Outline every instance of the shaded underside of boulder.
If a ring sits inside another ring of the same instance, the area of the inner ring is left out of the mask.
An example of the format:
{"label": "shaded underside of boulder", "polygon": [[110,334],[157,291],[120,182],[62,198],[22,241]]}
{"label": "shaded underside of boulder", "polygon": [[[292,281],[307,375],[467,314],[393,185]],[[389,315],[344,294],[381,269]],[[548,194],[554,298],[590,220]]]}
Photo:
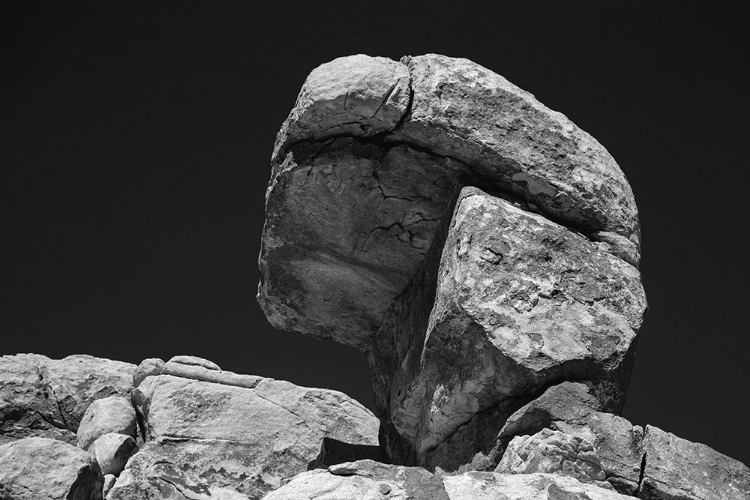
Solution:
{"label": "shaded underside of boulder", "polygon": [[77,430],[84,413],[93,401],[113,395],[128,397],[132,386],[132,374],[136,367],[132,364],[84,355],[69,356],[58,361],[38,354],[18,354],[0,357],[0,439],[0,443],[31,436],[48,437],[75,444]]}

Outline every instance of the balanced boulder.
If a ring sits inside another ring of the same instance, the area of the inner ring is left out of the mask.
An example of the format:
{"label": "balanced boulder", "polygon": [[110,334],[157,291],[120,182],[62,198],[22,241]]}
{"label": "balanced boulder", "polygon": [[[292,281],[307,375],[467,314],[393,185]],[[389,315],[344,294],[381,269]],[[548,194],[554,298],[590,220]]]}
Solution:
{"label": "balanced boulder", "polygon": [[637,267],[640,256],[640,231],[633,193],[614,159],[595,139],[500,76],[468,60],[431,54],[394,61],[360,55],[338,59],[315,69],[304,83],[295,107],[280,130],[273,153],[260,260],[261,280],[257,297],[270,322],[278,328],[341,342],[366,352],[370,363],[386,448],[393,461],[455,469],[465,464],[436,459],[453,434],[466,426],[483,431],[461,446],[468,455],[485,447],[508,416],[547,387],[566,380],[587,380],[606,411],[617,413],[622,409],[646,302]]}

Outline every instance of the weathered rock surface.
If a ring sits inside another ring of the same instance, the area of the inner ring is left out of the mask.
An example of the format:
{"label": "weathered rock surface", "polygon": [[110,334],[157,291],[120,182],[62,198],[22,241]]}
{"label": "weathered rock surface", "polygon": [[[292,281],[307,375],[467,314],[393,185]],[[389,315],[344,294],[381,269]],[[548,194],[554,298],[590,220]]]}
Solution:
{"label": "weathered rock surface", "polygon": [[750,468],[702,444],[690,442],[650,425],[646,426],[644,439],[645,465],[642,482],[636,495],[643,500],[708,500],[712,499],[733,500],[750,500]]}
{"label": "weathered rock surface", "polygon": [[266,500],[303,499],[373,499],[454,500],[505,500],[550,499],[611,500],[628,498],[609,490],[600,488],[592,484],[581,483],[570,477],[542,474],[512,475],[472,472],[454,476],[436,476],[419,467],[393,466],[366,460],[329,467],[327,471],[319,469],[301,474],[288,483],[267,496]]}
{"label": "weathered rock surface", "polygon": [[130,436],[122,434],[112,433],[108,433],[98,438],[89,446],[87,451],[94,457],[100,466],[103,474],[118,476],[125,466],[128,460],[138,449],[135,440]]}
{"label": "weathered rock surface", "polygon": [[[617,164],[602,146],[560,114],[547,109],[533,97],[492,72],[470,61],[434,55],[406,58],[401,63],[362,55],[338,59],[313,70],[305,83],[296,104],[279,133],[272,160],[273,170],[266,201],[266,222],[260,259],[261,277],[259,300],[270,322],[278,328],[331,339],[364,349],[370,337],[378,328],[390,303],[412,280],[429,247],[442,217],[450,215],[450,199],[463,185],[475,185],[524,199],[549,216],[603,241],[621,255],[631,255],[637,265],[639,241],[638,219],[632,192]],[[411,85],[414,96],[409,101],[407,91]]]}
{"label": "weathered rock surface", "polygon": [[548,217],[563,221],[586,232],[599,231],[613,232],[629,239],[632,246],[639,247],[640,233],[636,206],[630,186],[613,158],[594,138],[574,125],[567,117],[546,107],[527,92],[514,85],[501,76],[467,59],[430,54],[401,59],[409,67],[413,96],[410,114],[394,134],[393,140],[413,143],[442,156],[452,156],[471,166],[479,178],[538,206]]}
{"label": "weathered rock surface", "polygon": [[[621,411],[646,302],[638,270],[640,232],[633,194],[616,162],[596,140],[507,80],[470,61],[431,54],[394,61],[363,56],[338,59],[311,72],[295,106],[278,135],[272,159],[272,174],[266,198],[266,220],[259,263],[261,272],[258,299],[273,326],[352,345],[368,353],[387,450],[397,463],[436,466],[453,470],[463,465],[446,442],[460,443],[460,455],[470,455],[481,449],[513,411],[548,387],[566,380],[588,380],[606,411]],[[462,440],[450,440],[456,432],[462,432]]]}
{"label": "weathered rock surface", "polygon": [[115,433],[133,437],[136,437],[136,415],[129,398],[118,396],[111,396],[93,402],[84,413],[77,431],[77,445],[86,451],[92,443],[102,436],[109,433]]}
{"label": "weathered rock surface", "polygon": [[35,353],[0,356],[0,444],[29,436],[49,437],[71,443],[76,443],[76,432],[85,411],[93,401],[113,395],[128,396],[132,387],[132,377],[135,366],[127,363],[83,355],[70,356],[57,361]]}
{"label": "weathered rock surface", "polygon": [[[600,402],[591,395],[585,384],[567,382],[553,387],[509,417],[498,434],[495,446],[480,460],[475,458],[474,463],[486,470],[499,460],[501,464],[513,460],[511,446],[515,436],[538,435],[546,429],[591,443],[598,457],[607,481],[620,493],[646,499],[706,500],[712,498],[750,500],[750,468],[701,444],[689,442],[652,426],[647,426],[645,430],[621,417],[600,411]],[[546,472],[545,464],[526,459],[524,470],[528,472]]]}
{"label": "weathered rock surface", "polygon": [[22,439],[0,446],[0,498],[11,500],[101,500],[104,479],[98,464],[89,454],[70,444],[53,439],[38,437],[31,437]]}
{"label": "weathered rock surface", "polygon": [[302,141],[321,140],[336,136],[370,136],[393,130],[406,112],[410,102],[410,80],[408,68],[401,63],[382,57],[359,55],[338,58],[313,70],[307,78],[301,90],[294,108],[280,130],[273,155],[284,153],[289,146]]}
{"label": "weathered rock surface", "polygon": [[[199,477],[187,473],[167,457],[146,452],[135,455],[107,494],[107,500],[163,499],[178,500],[248,500],[247,496],[228,488],[217,487]],[[147,443],[146,448],[154,446],[154,443]]]}
{"label": "weathered rock surface", "polygon": [[[394,357],[392,346],[396,345],[389,405],[390,417],[399,434],[415,446],[418,461],[478,413],[534,393],[561,380],[591,380],[596,395],[608,411],[619,412],[623,404],[634,354],[636,336],[646,305],[638,271],[620,259],[603,252],[585,238],[541,217],[474,188],[464,188],[459,196],[438,269],[434,305],[411,298],[409,290],[403,295],[410,308],[397,310],[393,318],[388,318],[378,335],[387,338],[388,333],[399,341],[376,343],[376,352],[370,356]],[[403,315],[413,319],[414,310],[428,310],[432,312],[421,322],[404,320]],[[413,332],[425,331],[424,340]],[[390,389],[376,385],[378,393]],[[424,299],[420,286],[417,294]]]}
{"label": "weathered rock surface", "polygon": [[583,439],[593,444],[608,482],[623,494],[633,495],[638,487],[641,476],[643,456],[643,429],[639,426],[634,426],[624,418],[608,413],[602,412],[600,402],[591,395],[590,388],[580,383],[566,382],[548,389],[539,397],[521,408],[509,417],[498,434],[496,443],[492,450],[488,452],[489,464],[493,464],[505,452],[505,448],[514,436],[533,435],[545,429],[550,429]]}
{"label": "weathered rock surface", "polygon": [[612,489],[611,485],[605,481],[606,475],[601,466],[601,461],[592,443],[584,438],[548,429],[544,429],[538,433],[531,436],[516,436],[509,444],[494,472],[510,474],[543,473],[558,474],[571,477],[585,483],[592,483],[607,489]]}
{"label": "weathered rock surface", "polygon": [[[259,377],[253,388],[161,374],[145,377],[133,394],[133,400],[144,424],[146,444],[136,456],[150,464],[160,461],[171,464],[191,481],[234,490],[253,498],[259,498],[268,491],[281,485],[283,481],[317,464],[326,463],[324,441],[328,439],[351,451],[358,449],[367,455],[378,450],[378,419],[359,403],[336,391],[302,388],[286,382]],[[158,471],[149,465],[143,473],[150,477],[158,476]],[[329,452],[327,458],[329,464],[335,453]],[[125,471],[134,467],[132,459]],[[133,471],[128,477],[139,474]]]}

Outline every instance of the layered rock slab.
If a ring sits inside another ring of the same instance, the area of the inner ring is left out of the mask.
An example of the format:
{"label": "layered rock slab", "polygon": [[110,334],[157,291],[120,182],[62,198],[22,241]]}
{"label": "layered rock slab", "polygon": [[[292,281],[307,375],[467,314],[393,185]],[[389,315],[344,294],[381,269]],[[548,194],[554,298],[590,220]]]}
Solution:
{"label": "layered rock slab", "polygon": [[[163,463],[179,471],[194,483],[233,490],[252,498],[259,498],[268,491],[281,485],[282,481],[321,463],[325,438],[347,446],[351,449],[378,450],[378,419],[364,407],[344,394],[327,390],[303,388],[290,383],[255,376],[255,387],[231,385],[163,374],[146,376],[132,395],[143,424],[146,444],[137,455],[138,461],[131,460],[123,474],[128,482],[128,491],[155,487],[159,473],[154,464]],[[203,376],[212,371],[215,380],[240,381],[247,386],[248,378],[193,365],[190,369]],[[171,372],[170,363],[165,363],[164,371]],[[121,485],[119,480],[113,492]]]}
{"label": "layered rock slab", "polygon": [[18,500],[101,500],[104,480],[100,467],[89,454],[70,444],[49,438],[37,437],[28,437],[0,446],[0,498]]}
{"label": "layered rock slab", "polygon": [[0,357],[0,436],[0,443],[31,436],[47,437],[75,444],[77,430],[85,411],[96,400],[115,395],[129,398],[135,365],[128,363],[84,355],[69,356],[58,361],[39,354],[18,354]]}
{"label": "layered rock slab", "polygon": [[629,240],[637,256],[640,243],[640,231],[636,206],[631,188],[615,160],[598,141],[579,128],[561,113],[550,110],[533,96],[492,71],[466,59],[427,54],[422,56],[401,58],[409,68],[413,97],[410,113],[401,126],[394,131],[393,140],[416,144],[437,154],[454,157],[469,165],[485,186],[493,185],[535,204],[549,217],[579,228],[586,233],[601,231],[618,234]]}

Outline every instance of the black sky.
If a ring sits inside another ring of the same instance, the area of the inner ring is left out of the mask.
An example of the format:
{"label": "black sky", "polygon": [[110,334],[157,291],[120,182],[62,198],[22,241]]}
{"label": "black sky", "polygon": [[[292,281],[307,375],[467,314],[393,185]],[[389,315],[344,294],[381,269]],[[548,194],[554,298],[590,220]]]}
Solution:
{"label": "black sky", "polygon": [[347,347],[271,330],[254,298],[258,279],[257,262],[270,153],[277,129],[293,105],[302,82],[311,69],[338,56],[360,53],[393,57],[433,52],[469,58],[507,77],[596,137],[615,157],[631,183],[640,210],[643,233],[642,269],[649,305],[624,416],[638,424],[651,423],[687,439],[703,442],[750,465],[750,429],[748,425],[750,270],[747,245],[750,58],[739,12],[711,3],[683,1],[629,2],[495,2],[491,12],[466,2],[445,10],[436,4],[328,3],[258,5],[254,2],[105,2],[3,3],[0,156],[0,354],[35,352],[54,357],[83,353],[129,361],[187,353],[209,358],[229,370],[290,380],[298,384],[339,389],[372,406],[369,373],[363,357]]}

